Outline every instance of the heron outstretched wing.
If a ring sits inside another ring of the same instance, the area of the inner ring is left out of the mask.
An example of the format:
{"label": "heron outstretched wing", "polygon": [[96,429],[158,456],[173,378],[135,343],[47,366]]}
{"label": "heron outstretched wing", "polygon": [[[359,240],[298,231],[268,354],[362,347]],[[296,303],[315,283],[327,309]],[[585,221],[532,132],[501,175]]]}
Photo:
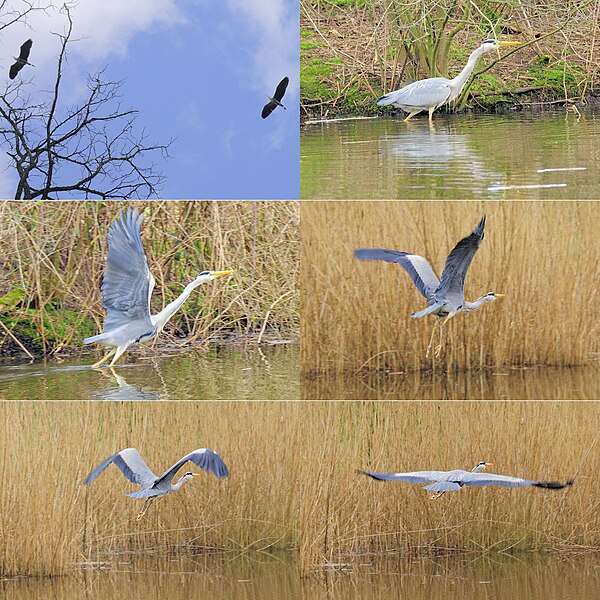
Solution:
{"label": "heron outstretched wing", "polygon": [[440,283],[431,266],[424,257],[404,252],[384,249],[359,249],[355,250],[355,257],[361,260],[379,260],[390,262],[398,263],[408,272],[419,291],[425,298],[429,298],[438,287]]}
{"label": "heron outstretched wing", "polygon": [[466,274],[473,258],[481,243],[484,237],[484,231],[486,216],[484,215],[479,223],[472,233],[458,242],[454,249],[450,253],[446,261],[439,286],[435,291],[435,297],[441,299],[450,296],[460,296],[461,300],[464,299],[464,286]]}
{"label": "heron outstretched wing", "polygon": [[211,473],[219,478],[226,478],[230,475],[228,469],[221,457],[213,450],[205,448],[201,448],[191,452],[179,460],[156,480],[154,486],[164,482],[170,483],[177,472],[184,464],[190,461],[202,469]]}
{"label": "heron outstretched wing", "polygon": [[383,106],[392,104],[396,104],[407,107],[422,110],[432,107],[438,107],[444,104],[450,99],[451,89],[448,84],[448,80],[444,78],[432,78],[414,82],[402,88],[384,95],[377,100],[377,106]]}
{"label": "heron outstretched wing", "polygon": [[277,106],[277,104],[276,103],[271,101],[264,106],[261,113],[261,116],[263,119],[269,116]]}
{"label": "heron outstretched wing", "polygon": [[107,262],[102,285],[103,304],[107,314],[104,325],[104,331],[108,332],[136,320],[147,320],[148,328],[152,327],[150,316],[150,300],[155,281],[149,269],[140,236],[140,230],[144,215],[140,215],[136,208],[133,212],[129,207],[126,213],[121,212],[120,217],[113,222],[109,229]]}
{"label": "heron outstretched wing", "polygon": [[94,469],[83,482],[87,485],[91,484],[111,463],[114,463],[128,480],[143,487],[151,486],[155,481],[157,477],[149,468],[135,448],[126,448],[109,457]]}
{"label": "heron outstretched wing", "polygon": [[21,45],[20,49],[19,60],[26,62],[28,61],[29,56],[32,46],[33,43],[31,39],[29,39]]}
{"label": "heron outstretched wing", "polygon": [[411,483],[427,483],[441,479],[447,474],[447,472],[439,471],[423,471],[399,473],[386,473],[362,471],[362,473],[374,479],[384,481],[399,481]]}
{"label": "heron outstretched wing", "polygon": [[515,487],[523,487],[532,486],[550,489],[560,489],[572,485],[572,480],[568,481],[564,484],[552,481],[548,482],[524,479],[516,477],[490,473],[468,473],[463,482],[462,480],[463,485],[476,486],[492,486]]}
{"label": "heron outstretched wing", "polygon": [[286,76],[280,82],[277,86],[274,96],[274,100],[281,101],[286,91],[289,82],[289,78]]}

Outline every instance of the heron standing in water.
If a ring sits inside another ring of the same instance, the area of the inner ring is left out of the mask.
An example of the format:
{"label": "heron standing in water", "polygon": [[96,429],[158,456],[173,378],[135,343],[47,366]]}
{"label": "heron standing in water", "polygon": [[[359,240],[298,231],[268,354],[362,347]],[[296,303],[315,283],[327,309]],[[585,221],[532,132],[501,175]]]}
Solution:
{"label": "heron standing in water", "polygon": [[458,97],[473,71],[478,58],[489,51],[503,47],[520,45],[520,42],[508,41],[497,41],[493,39],[488,39],[470,55],[466,65],[457,77],[450,79],[442,77],[429,78],[411,83],[398,90],[387,93],[377,100],[377,105],[381,107],[388,105],[396,106],[410,114],[403,120],[407,121],[420,112],[428,109],[429,115],[429,121],[432,121],[432,113],[439,107],[450,102]]}

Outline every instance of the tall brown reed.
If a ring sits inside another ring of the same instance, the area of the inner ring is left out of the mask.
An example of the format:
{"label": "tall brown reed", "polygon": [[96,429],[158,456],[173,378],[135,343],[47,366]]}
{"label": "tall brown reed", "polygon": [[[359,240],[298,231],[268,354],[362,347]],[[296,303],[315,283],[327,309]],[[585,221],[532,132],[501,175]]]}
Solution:
{"label": "tall brown reed", "polygon": [[[477,551],[597,549],[600,545],[600,513],[594,476],[600,468],[600,451],[595,441],[600,407],[594,404],[452,404],[440,405],[379,403],[203,404],[169,405],[149,403],[97,404],[0,404],[0,419],[5,433],[0,442],[0,572],[5,575],[63,573],[75,563],[118,551],[159,552],[225,548],[234,551],[283,549],[298,552],[305,573],[344,554],[367,551],[436,552],[447,548]],[[176,494],[158,501],[141,522],[134,520],[141,503],[121,495],[135,488],[112,466],[88,488],[81,483],[90,470],[112,452],[128,446],[136,446],[152,469],[160,473],[190,449],[207,446],[219,451],[231,470],[231,479],[222,482],[209,475],[189,483]],[[576,475],[575,487],[563,492],[531,489],[465,489],[432,502],[419,486],[376,482],[356,473],[357,469],[402,470],[469,468],[481,459],[496,463],[494,471],[526,477],[563,480]]]}
{"label": "tall brown reed", "polygon": [[[302,363],[305,374],[367,370],[418,370],[434,366],[441,370],[498,367],[505,365],[580,365],[598,358],[600,314],[599,304],[600,250],[596,237],[600,222],[599,203],[513,202],[396,202],[306,202],[301,207],[302,228],[301,275]],[[440,277],[447,254],[461,238],[469,234],[485,212],[488,216],[484,240],[469,269],[465,287],[465,298],[473,300],[489,291],[506,293],[506,298],[484,306],[477,312],[455,316],[446,326],[442,354],[436,362],[425,356],[433,325],[433,317],[411,320],[410,314],[426,306],[407,273],[398,265],[380,262],[360,262],[352,255],[356,248],[392,248],[426,256]]]}
{"label": "tall brown reed", "polygon": [[[13,320],[19,317],[30,320],[35,336],[39,337],[42,351],[49,352],[78,346],[83,325],[91,318],[99,330],[103,316],[100,287],[107,249],[107,228],[121,210],[129,206],[145,209],[147,216],[142,226],[142,238],[156,283],[152,304],[153,310],[158,310],[176,297],[187,283],[205,269],[235,269],[235,273],[227,279],[208,284],[193,294],[169,324],[167,332],[189,335],[192,341],[220,329],[258,332],[262,329],[292,332],[298,328],[297,294],[299,210],[296,202],[191,201],[121,202],[58,202],[26,203],[0,202],[0,293],[16,288],[24,289],[24,300],[8,314]],[[57,320],[56,310],[70,310],[79,315],[68,321]]]}

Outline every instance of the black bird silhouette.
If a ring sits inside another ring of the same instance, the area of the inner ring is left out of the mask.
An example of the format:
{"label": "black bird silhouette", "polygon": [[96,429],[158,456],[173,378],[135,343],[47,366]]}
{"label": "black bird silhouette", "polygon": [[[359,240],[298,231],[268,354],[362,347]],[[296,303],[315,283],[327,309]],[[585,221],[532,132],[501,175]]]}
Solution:
{"label": "black bird silhouette", "polygon": [[33,41],[29,39],[21,45],[19,57],[15,59],[17,61],[10,67],[9,74],[10,79],[14,79],[23,67],[28,64],[32,66],[28,61],[28,59],[31,49]]}
{"label": "black bird silhouette", "polygon": [[277,106],[279,106],[285,109],[287,108],[281,103],[281,101],[286,91],[290,79],[286,76],[281,81],[278,85],[276,89],[275,93],[273,97],[268,96],[270,101],[263,108],[261,115],[263,119],[269,116]]}

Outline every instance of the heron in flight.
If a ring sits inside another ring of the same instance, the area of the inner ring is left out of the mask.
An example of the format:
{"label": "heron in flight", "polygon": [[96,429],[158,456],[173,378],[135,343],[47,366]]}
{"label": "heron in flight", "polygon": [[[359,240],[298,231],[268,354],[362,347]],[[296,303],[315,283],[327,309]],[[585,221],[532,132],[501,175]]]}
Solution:
{"label": "heron in flight", "polygon": [[92,366],[96,368],[112,357],[111,368],[131,344],[148,342],[156,337],[162,330],[168,321],[183,304],[195,288],[218,277],[229,275],[232,271],[203,271],[191,282],[184,289],[180,296],[155,315],[150,315],[150,302],[155,280],[149,269],[147,259],[141,242],[140,231],[144,215],[138,214],[138,210],[127,209],[127,213],[120,212],[119,217],[109,226],[107,262],[101,290],[106,316],[102,333],[82,340],[84,344],[98,343],[111,348],[106,356]]}
{"label": "heron in flight", "polygon": [[[443,327],[448,320],[460,312],[471,312],[477,310],[485,303],[504,298],[504,294],[489,292],[474,302],[469,302],[464,299],[464,283],[467,272],[473,258],[483,239],[486,219],[485,214],[472,233],[458,242],[447,258],[440,282],[435,274],[430,264],[424,257],[409,253],[384,249],[357,249],[354,256],[361,260],[381,260],[400,264],[409,274],[418,290],[427,300],[427,308],[411,315],[415,319],[430,314],[436,315],[440,328],[440,342],[435,352],[436,357],[441,352]],[[428,357],[432,346],[435,329],[435,323],[426,355]]]}
{"label": "heron in flight", "polygon": [[14,58],[16,62],[11,65],[9,72],[9,77],[11,80],[14,79],[24,66],[27,65],[33,66],[28,60],[31,49],[33,43],[31,39],[29,39],[21,45],[19,57]]}
{"label": "heron in flight", "polygon": [[520,45],[520,42],[512,41],[499,41],[492,39],[488,39],[470,55],[467,64],[455,79],[440,77],[430,78],[411,83],[398,90],[387,93],[377,100],[377,105],[381,107],[388,105],[396,106],[409,113],[405,120],[407,121],[420,112],[425,110],[429,111],[429,121],[432,121],[432,113],[439,107],[450,102],[458,97],[473,71],[478,58],[489,51],[503,47]]}
{"label": "heron in flight", "polygon": [[286,91],[289,81],[289,79],[286,75],[280,82],[277,86],[275,93],[273,97],[267,96],[269,98],[269,102],[263,107],[261,115],[263,119],[267,118],[273,111],[278,106],[287,109],[281,102],[282,99]]}
{"label": "heron in flight", "polygon": [[400,473],[383,473],[364,471],[362,473],[378,481],[399,481],[411,483],[426,484],[423,489],[436,493],[429,498],[435,499],[450,491],[458,491],[464,486],[484,486],[523,487],[532,486],[547,489],[561,489],[573,485],[573,480],[569,480],[564,484],[553,481],[548,482],[525,479],[504,475],[481,472],[493,464],[481,461],[470,471],[461,470],[443,471],[423,471]]}
{"label": "heron in flight", "polygon": [[129,497],[146,499],[142,508],[137,517],[138,521],[145,515],[153,501],[159,498],[178,491],[187,481],[202,475],[198,473],[186,472],[174,485],[173,480],[178,471],[189,461],[219,478],[227,478],[229,474],[228,468],[218,454],[211,449],[201,448],[193,451],[183,457],[161,475],[157,476],[151,471],[135,448],[126,448],[114,454],[106,459],[91,472],[83,482],[88,486],[113,462],[128,480],[140,486],[143,489],[126,494]]}

